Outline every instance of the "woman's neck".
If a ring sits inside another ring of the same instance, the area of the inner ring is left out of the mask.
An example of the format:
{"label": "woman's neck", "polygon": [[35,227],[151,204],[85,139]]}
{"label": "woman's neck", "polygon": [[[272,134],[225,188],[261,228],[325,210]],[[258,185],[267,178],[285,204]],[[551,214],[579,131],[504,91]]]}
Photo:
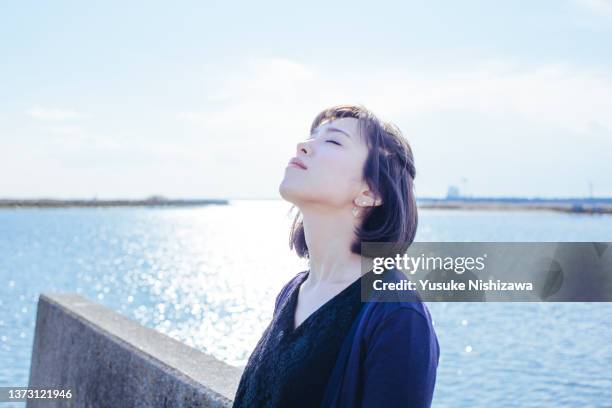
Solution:
{"label": "woman's neck", "polygon": [[358,226],[359,221],[353,217],[350,209],[344,209],[330,210],[328,206],[326,209],[309,208],[302,211],[302,218],[306,243],[308,247],[310,272],[308,279],[314,284],[322,283],[327,284],[343,283],[353,281],[361,276],[361,256],[350,251],[351,245],[356,238],[354,231]]}

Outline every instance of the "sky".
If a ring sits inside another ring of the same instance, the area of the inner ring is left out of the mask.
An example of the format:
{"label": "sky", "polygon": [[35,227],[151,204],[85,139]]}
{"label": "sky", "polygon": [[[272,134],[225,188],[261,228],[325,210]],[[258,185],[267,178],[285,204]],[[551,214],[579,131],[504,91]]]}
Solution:
{"label": "sky", "polygon": [[444,197],[450,184],[458,187],[463,195],[497,197],[611,197],[612,189],[612,0],[558,0],[554,1],[434,1],[430,2],[390,1],[229,2],[225,1],[131,2],[28,1],[0,2],[0,198],[144,198],[155,194],[173,198],[280,198],[278,187],[289,159],[296,154],[296,144],[307,137],[311,121],[323,108],[344,103],[362,103],[380,117],[398,125],[413,149],[417,173],[414,183],[417,197]]}

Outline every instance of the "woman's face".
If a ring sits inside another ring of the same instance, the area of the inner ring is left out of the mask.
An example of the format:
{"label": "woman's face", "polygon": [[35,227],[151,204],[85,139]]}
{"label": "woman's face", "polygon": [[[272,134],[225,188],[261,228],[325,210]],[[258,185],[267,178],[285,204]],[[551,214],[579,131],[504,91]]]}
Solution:
{"label": "woman's face", "polygon": [[351,207],[354,202],[367,187],[362,178],[363,167],[367,158],[368,150],[366,143],[359,130],[359,121],[354,118],[340,118],[319,125],[309,139],[298,143],[295,158],[299,159],[306,167],[305,169],[291,163],[286,167],[284,177],[279,187],[279,192],[283,198],[299,207],[303,204],[321,204],[338,208]]}

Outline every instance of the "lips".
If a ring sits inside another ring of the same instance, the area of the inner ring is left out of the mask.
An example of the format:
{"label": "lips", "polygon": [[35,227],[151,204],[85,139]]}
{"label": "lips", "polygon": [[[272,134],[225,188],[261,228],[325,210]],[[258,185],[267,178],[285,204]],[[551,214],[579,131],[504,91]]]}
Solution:
{"label": "lips", "polygon": [[299,167],[305,170],[307,169],[307,166],[299,159],[295,157],[289,161],[289,165],[294,165]]}

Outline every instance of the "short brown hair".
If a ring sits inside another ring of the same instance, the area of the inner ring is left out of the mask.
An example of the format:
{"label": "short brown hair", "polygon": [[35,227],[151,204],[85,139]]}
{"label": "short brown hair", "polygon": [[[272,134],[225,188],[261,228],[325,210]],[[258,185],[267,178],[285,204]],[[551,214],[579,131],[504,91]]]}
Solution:
{"label": "short brown hair", "polygon": [[[392,256],[398,253],[403,253],[413,241],[416,234],[418,219],[416,200],[414,192],[413,181],[415,177],[415,166],[411,147],[397,126],[391,123],[382,121],[362,105],[338,105],[326,109],[319,113],[313,121],[310,128],[311,134],[320,124],[337,119],[349,117],[359,120],[361,134],[365,136],[369,152],[362,173],[365,180],[377,199],[382,199],[382,205],[371,207],[366,213],[360,227],[355,230],[356,238],[351,245],[351,252],[359,255],[376,256]],[[300,258],[309,258],[301,216],[299,212],[294,219],[290,230],[289,247],[295,250]],[[361,244],[367,242],[388,242],[399,243],[400,247],[392,246],[383,253],[374,253],[363,254]]]}

